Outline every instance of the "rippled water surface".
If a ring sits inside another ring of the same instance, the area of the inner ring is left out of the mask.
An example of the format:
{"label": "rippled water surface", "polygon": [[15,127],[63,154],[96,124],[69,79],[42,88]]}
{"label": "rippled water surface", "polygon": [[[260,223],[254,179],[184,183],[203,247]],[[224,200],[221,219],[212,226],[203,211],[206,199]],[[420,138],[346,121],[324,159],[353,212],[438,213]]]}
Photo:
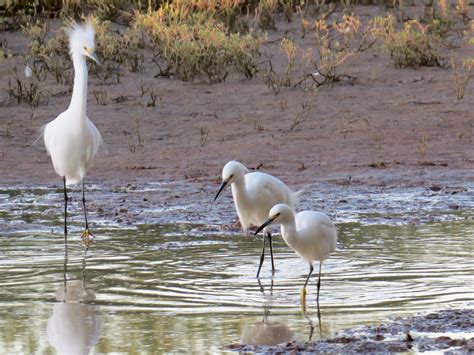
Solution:
{"label": "rippled water surface", "polygon": [[[90,217],[97,239],[85,260],[80,242],[81,215],[78,203],[71,203],[71,230],[68,261],[64,262],[60,190],[42,189],[4,187],[0,192],[0,222],[3,226],[0,236],[0,352],[87,352],[171,351],[224,351],[232,343],[279,343],[292,339],[307,340],[310,333],[309,321],[300,314],[299,293],[309,267],[287,247],[280,237],[275,238],[274,250],[277,271],[272,279],[268,259],[264,264],[260,281],[255,278],[261,245],[260,238],[244,237],[238,232],[219,229],[219,223],[232,223],[235,215],[229,198],[199,212],[199,203],[194,207],[166,204],[161,210],[156,206],[136,206],[140,214],[158,217],[127,223],[122,217],[101,216],[99,207],[93,206]],[[388,317],[456,307],[473,307],[474,263],[474,232],[473,207],[465,204],[473,196],[465,193],[437,210],[433,208],[413,217],[413,209],[395,206],[417,204],[426,205],[441,197],[412,192],[403,202],[385,195],[365,197],[386,205],[385,213],[377,213],[379,204],[374,203],[372,210],[362,202],[359,215],[353,201],[364,198],[362,193],[347,191],[332,206],[339,211],[334,217],[339,231],[338,249],[324,265],[320,303],[322,336],[327,337],[351,326],[377,322]],[[114,191],[102,194],[92,188],[90,195],[104,205],[129,199],[129,193]],[[315,308],[316,283],[314,278],[308,289],[309,316],[317,323]],[[459,203],[461,207],[448,209],[450,203]],[[314,332],[313,341],[321,336],[318,330]]]}

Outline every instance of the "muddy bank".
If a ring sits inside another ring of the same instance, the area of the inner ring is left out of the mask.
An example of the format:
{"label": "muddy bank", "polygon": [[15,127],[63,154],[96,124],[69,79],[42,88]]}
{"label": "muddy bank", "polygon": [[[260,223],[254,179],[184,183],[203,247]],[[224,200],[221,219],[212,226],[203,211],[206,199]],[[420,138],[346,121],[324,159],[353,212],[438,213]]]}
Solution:
{"label": "muddy bank", "polygon": [[[311,98],[313,105],[305,120],[292,129],[292,122],[302,113],[302,104],[309,99],[308,93],[298,87],[284,87],[276,96],[260,77],[250,81],[234,73],[223,83],[212,85],[200,82],[183,82],[173,77],[156,77],[157,67],[148,56],[140,73],[124,71],[119,84],[105,85],[92,73],[89,80],[88,115],[102,133],[106,146],[89,170],[86,182],[109,185],[172,180],[212,182],[219,178],[223,166],[228,160],[237,159],[249,167],[274,174],[293,186],[322,182],[343,185],[352,177],[351,184],[377,186],[428,186],[432,184],[460,184],[473,180],[472,171],[474,166],[472,109],[474,97],[468,89],[463,100],[456,100],[453,88],[451,70],[429,67],[399,69],[394,67],[389,58],[373,48],[354,60],[347,69],[347,74],[358,79],[351,83],[341,83],[323,88]],[[32,109],[25,103],[17,103],[8,96],[8,82],[13,79],[11,70],[15,65],[21,70],[25,67],[19,54],[26,51],[29,39],[19,31],[1,33],[14,56],[0,62],[0,72],[5,79],[0,84],[0,183],[20,182],[50,184],[61,181],[55,173],[41,141],[33,145],[40,127],[53,119],[69,105],[70,93],[51,80],[40,83],[44,99],[38,107]],[[272,41],[289,35],[302,49],[313,45],[313,38],[301,38],[298,19],[290,23],[279,21],[276,30],[269,31],[269,41],[264,50],[278,62],[284,60],[284,55]],[[353,6],[354,13],[366,19],[380,14],[379,6]],[[141,95],[141,86],[159,96],[156,106],[148,106],[149,97]],[[100,105],[92,94],[102,91],[108,100]]]}
{"label": "muddy bank", "polygon": [[343,352],[356,353],[379,352],[409,352],[416,351],[420,352],[429,351],[470,352],[474,351],[474,338],[472,334],[474,330],[474,309],[455,310],[447,310],[406,318],[396,318],[381,324],[360,327],[343,331],[332,338],[315,341],[301,342],[293,341],[274,346],[235,344],[229,345],[228,349],[238,352],[277,353],[286,352],[290,353],[309,352]]}
{"label": "muddy bank", "polygon": [[[230,189],[226,189],[217,201],[212,202],[220,183],[203,183],[184,181],[167,181],[108,186],[104,184],[87,186],[88,209],[92,226],[98,227],[137,228],[141,225],[179,223],[199,225],[200,233],[241,233],[234,206]],[[434,185],[427,187],[378,187],[359,185],[342,186],[335,184],[320,184],[303,185],[299,203],[299,209],[316,209],[326,212],[337,224],[349,222],[365,225],[399,225],[416,226],[426,223],[462,220],[472,220],[473,198],[474,185],[469,183],[461,185]],[[44,219],[56,221],[59,234],[63,216],[63,194],[61,185],[44,185],[20,184],[12,185],[0,184],[0,223],[4,222],[10,232],[27,229],[36,231],[50,228]],[[72,186],[69,191],[69,219],[80,224],[83,219],[80,188]]]}

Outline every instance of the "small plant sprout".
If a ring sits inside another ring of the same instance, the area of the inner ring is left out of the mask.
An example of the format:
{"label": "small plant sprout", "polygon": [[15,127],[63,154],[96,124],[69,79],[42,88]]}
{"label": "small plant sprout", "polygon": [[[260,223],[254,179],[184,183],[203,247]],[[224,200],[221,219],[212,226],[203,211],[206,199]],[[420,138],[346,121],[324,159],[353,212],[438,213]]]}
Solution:
{"label": "small plant sprout", "polygon": [[425,155],[427,150],[428,142],[426,135],[422,135],[419,139],[417,145],[417,153],[423,156]]}
{"label": "small plant sprout", "polygon": [[[155,107],[156,105],[156,101],[158,97],[157,97],[156,93],[155,93],[153,88],[151,88],[150,93],[150,99],[147,103],[147,107]],[[161,101],[161,96],[160,98],[160,103]]]}
{"label": "small plant sprout", "polygon": [[107,105],[107,92],[104,90],[93,90],[92,92],[97,104],[100,105]]}
{"label": "small plant sprout", "polygon": [[141,98],[151,89],[149,88],[145,88],[144,86],[143,79],[140,79],[140,96]]}
{"label": "small plant sprout", "polygon": [[209,133],[209,129],[205,128],[206,127],[201,127],[200,130],[200,145],[201,147],[205,147]]}
{"label": "small plant sprout", "polygon": [[294,116],[290,125],[290,130],[292,130],[305,121],[309,118],[312,111],[313,105],[314,107],[316,91],[307,95],[307,96],[301,103],[301,110]]}
{"label": "small plant sprout", "polygon": [[254,128],[256,132],[262,132],[264,129],[264,127],[260,120],[255,120],[254,123]]}

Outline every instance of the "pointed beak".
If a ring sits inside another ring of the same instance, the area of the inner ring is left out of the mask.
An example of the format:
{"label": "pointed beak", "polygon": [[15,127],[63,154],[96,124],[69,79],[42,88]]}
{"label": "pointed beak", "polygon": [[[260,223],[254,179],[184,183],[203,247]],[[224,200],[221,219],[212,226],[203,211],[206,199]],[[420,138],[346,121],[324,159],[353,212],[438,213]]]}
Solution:
{"label": "pointed beak", "polygon": [[87,53],[87,56],[93,60],[98,64],[101,65],[101,63],[99,59],[95,53],[96,52],[89,52],[91,53]]}
{"label": "pointed beak", "polygon": [[267,226],[273,222],[275,220],[276,216],[274,217],[272,217],[268,219],[255,231],[254,235],[256,235]]}
{"label": "pointed beak", "polygon": [[216,201],[219,195],[222,191],[227,185],[228,181],[223,181],[214,199],[214,203]]}

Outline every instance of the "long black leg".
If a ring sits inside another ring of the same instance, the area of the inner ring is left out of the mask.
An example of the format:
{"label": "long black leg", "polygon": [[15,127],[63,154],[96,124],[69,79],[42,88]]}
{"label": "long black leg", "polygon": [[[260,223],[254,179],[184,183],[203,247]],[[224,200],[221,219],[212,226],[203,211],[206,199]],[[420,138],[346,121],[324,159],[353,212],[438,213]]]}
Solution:
{"label": "long black leg", "polygon": [[67,247],[67,205],[68,199],[66,187],[66,178],[64,175],[63,179],[64,187],[64,236],[65,254],[66,259],[68,254]]}
{"label": "long black leg", "polygon": [[320,292],[321,278],[322,261],[320,262],[319,271],[317,287],[317,297],[318,313],[319,311],[319,296]]}
{"label": "long black leg", "polygon": [[83,243],[84,241],[85,250],[84,257],[86,257],[88,250],[89,246],[92,242],[93,235],[89,230],[86,205],[85,192],[84,179],[82,179],[82,198],[83,208],[85,220],[85,229],[82,235]]}
{"label": "long black leg", "polygon": [[263,238],[262,251],[260,259],[260,262],[256,277],[258,278],[259,276],[260,271],[263,264],[264,259],[265,245],[265,234],[263,234]]}
{"label": "long black leg", "polygon": [[270,251],[271,255],[272,273],[273,276],[275,272],[274,259],[272,245],[272,236],[270,232],[267,233],[267,234],[269,241]]}
{"label": "long black leg", "polygon": [[301,305],[301,309],[303,314],[306,315],[306,287],[308,283],[313,271],[313,267],[312,263],[309,263],[310,269],[310,270],[303,288],[301,290],[300,299]]}
{"label": "long black leg", "polygon": [[310,271],[308,275],[305,283],[304,287],[305,289],[307,285],[310,278],[312,274],[314,269],[312,264],[310,262],[309,266],[310,264]]}
{"label": "long black leg", "polygon": [[85,227],[87,231],[88,229],[88,223],[86,207],[85,192],[84,183],[84,179],[82,179],[82,198],[83,208],[85,220]]}

